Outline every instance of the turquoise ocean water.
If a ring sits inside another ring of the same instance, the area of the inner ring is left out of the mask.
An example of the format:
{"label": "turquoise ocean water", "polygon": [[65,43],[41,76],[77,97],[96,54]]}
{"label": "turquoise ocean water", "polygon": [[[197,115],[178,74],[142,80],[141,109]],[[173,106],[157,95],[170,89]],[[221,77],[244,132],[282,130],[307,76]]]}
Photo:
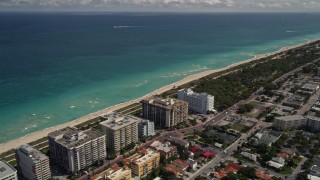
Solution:
{"label": "turquoise ocean water", "polygon": [[251,58],[255,55],[275,51],[285,46],[299,44],[311,39],[320,38],[320,14],[283,14],[279,13],[269,14],[169,14],[133,13],[123,14],[101,13],[0,13],[0,143],[34,132],[41,129],[73,120],[87,114],[115,104],[137,98],[163,86],[179,80],[189,75],[210,69],[220,68],[241,61]]}

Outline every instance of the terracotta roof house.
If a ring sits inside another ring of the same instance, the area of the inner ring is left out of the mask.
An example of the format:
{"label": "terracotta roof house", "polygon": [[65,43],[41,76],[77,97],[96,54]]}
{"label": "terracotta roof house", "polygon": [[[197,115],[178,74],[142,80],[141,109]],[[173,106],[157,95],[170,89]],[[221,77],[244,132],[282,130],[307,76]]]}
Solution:
{"label": "terracotta roof house", "polygon": [[238,164],[231,162],[224,168],[224,170],[225,172],[230,173],[237,173],[241,168],[242,167]]}
{"label": "terracotta roof house", "polygon": [[262,180],[272,180],[273,176],[262,171],[258,170],[256,172],[256,177]]}
{"label": "terracotta roof house", "polygon": [[201,148],[197,146],[194,146],[190,148],[190,151],[194,153],[202,151],[202,149]]}
{"label": "terracotta roof house", "polygon": [[221,171],[218,171],[214,172],[214,177],[219,178],[217,179],[222,179],[222,178],[227,176],[227,174]]}
{"label": "terracotta roof house", "polygon": [[216,154],[216,153],[210,151],[207,151],[203,152],[202,156],[206,158],[214,157]]}
{"label": "terracotta roof house", "polygon": [[284,152],[281,152],[277,154],[277,157],[281,157],[286,160],[286,161],[290,159],[290,155]]}

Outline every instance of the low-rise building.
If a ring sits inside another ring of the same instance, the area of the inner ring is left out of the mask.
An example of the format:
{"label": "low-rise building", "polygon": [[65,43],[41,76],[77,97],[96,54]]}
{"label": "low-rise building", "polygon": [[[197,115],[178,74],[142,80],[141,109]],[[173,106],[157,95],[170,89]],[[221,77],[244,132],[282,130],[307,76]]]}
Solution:
{"label": "low-rise building", "polygon": [[197,161],[196,161],[192,159],[188,159],[189,167],[190,168],[193,170],[195,170],[198,164]]}
{"label": "low-rise building", "polygon": [[171,157],[176,154],[177,154],[177,147],[173,145],[172,146],[170,142],[167,142],[163,143],[159,141],[155,141],[150,145],[150,149],[151,148],[159,152],[161,156],[162,157],[166,159]]}
{"label": "low-rise building", "polygon": [[257,155],[256,154],[252,154],[247,152],[241,152],[240,154],[244,157],[255,162],[257,161]]}
{"label": "low-rise building", "polygon": [[307,126],[314,131],[319,131],[320,129],[320,118],[312,116],[308,116],[307,119],[308,117],[308,121]]}
{"label": "low-rise building", "polygon": [[281,169],[285,164],[285,159],[284,159],[281,157],[273,157],[275,158],[271,158],[273,159],[267,162],[267,164],[271,167],[273,167],[277,169]]}
{"label": "low-rise building", "polygon": [[17,174],[17,170],[12,167],[11,165],[6,162],[2,161],[0,161],[0,180],[18,180]]}
{"label": "low-rise building", "polygon": [[278,130],[283,130],[281,131],[294,129],[305,126],[307,125],[307,118],[303,117],[305,116],[298,115],[294,115],[292,116],[286,116],[276,117],[274,121],[273,126]]}
{"label": "low-rise building", "polygon": [[302,107],[302,105],[303,105],[306,98],[302,96],[300,96],[296,94],[297,95],[294,95],[286,100],[286,101],[283,102],[283,105],[291,107],[296,108],[296,109]]}
{"label": "low-rise building", "polygon": [[167,138],[167,141],[171,142],[173,145],[176,145],[181,147],[188,148],[189,146],[188,140],[187,142],[186,140],[179,138],[174,137],[171,137]]}
{"label": "low-rise building", "polygon": [[310,173],[308,175],[308,179],[311,180],[320,180],[320,167],[316,166],[318,165],[313,165],[310,169]]}
{"label": "low-rise building", "polygon": [[254,146],[255,145],[262,144],[267,144],[265,145],[271,146],[272,144],[273,143],[279,139],[282,134],[282,132],[279,132],[271,130],[264,130],[264,131],[256,133],[254,137],[252,138]]}
{"label": "low-rise building", "polygon": [[190,89],[182,89],[178,91],[177,94],[178,99],[188,102],[189,107],[188,105],[190,111],[193,112],[198,113],[205,114],[210,111],[212,112],[215,111],[214,108],[214,96],[211,95],[206,93],[196,93],[194,92]]}
{"label": "low-rise building", "polygon": [[170,172],[176,175],[180,175],[184,174],[188,167],[189,167],[189,163],[181,160],[179,159],[174,160],[172,163],[171,163],[164,167],[166,171]]}
{"label": "low-rise building", "polygon": [[262,171],[258,170],[257,170],[255,175],[257,175],[255,176],[261,180],[272,180],[273,178],[273,176]]}
{"label": "low-rise building", "polygon": [[305,84],[300,88],[303,90],[313,92],[317,91],[319,88],[319,84],[311,83],[307,83]]}
{"label": "low-rise building", "polygon": [[160,153],[154,150],[149,148],[150,149],[143,149],[141,150],[137,153],[129,157],[124,160],[124,163],[131,168],[132,172],[132,174],[138,177],[141,177],[146,175],[151,172],[158,167],[159,167],[160,157]]}
{"label": "low-rise building", "polygon": [[222,170],[226,173],[237,173],[241,168],[242,167],[238,164],[231,162],[227,163],[229,164]]}
{"label": "low-rise building", "polygon": [[318,112],[320,112],[320,101],[318,101],[312,106],[311,111]]}
{"label": "low-rise building", "polygon": [[51,172],[49,162],[49,157],[48,157],[39,151],[27,144],[23,144],[25,145],[21,145],[17,150],[16,148],[16,158],[17,162],[18,170],[24,178],[31,180],[46,180],[50,178],[51,176]]}
{"label": "low-rise building", "polygon": [[97,175],[92,176],[91,179],[92,180],[131,180],[131,169],[126,166],[122,167],[120,167],[116,164],[114,165],[112,165],[112,167],[108,169]]}

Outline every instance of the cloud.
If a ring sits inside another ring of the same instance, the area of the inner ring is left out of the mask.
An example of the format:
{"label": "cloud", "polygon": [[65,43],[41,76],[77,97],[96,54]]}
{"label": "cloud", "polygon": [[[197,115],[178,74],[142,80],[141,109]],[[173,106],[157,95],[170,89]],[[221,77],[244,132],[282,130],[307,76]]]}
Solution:
{"label": "cloud", "polygon": [[118,7],[119,8],[123,7],[130,8],[143,8],[147,7],[154,8],[197,8],[201,7],[208,8],[214,8],[247,9],[309,9],[320,10],[320,0],[0,0],[0,7],[30,7],[49,8],[53,7],[70,8],[74,7],[87,8],[93,7],[108,8]]}

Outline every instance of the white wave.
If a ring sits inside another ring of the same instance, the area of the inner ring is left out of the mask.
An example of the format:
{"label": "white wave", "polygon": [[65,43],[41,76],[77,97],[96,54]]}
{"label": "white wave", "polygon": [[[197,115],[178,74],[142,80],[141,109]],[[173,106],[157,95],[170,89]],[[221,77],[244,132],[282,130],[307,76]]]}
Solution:
{"label": "white wave", "polygon": [[140,87],[145,84],[149,82],[148,80],[144,80],[144,81],[133,86],[136,87]]}
{"label": "white wave", "polygon": [[46,119],[50,119],[52,117],[48,116],[45,116]]}
{"label": "white wave", "polygon": [[88,103],[91,104],[99,104],[101,102],[93,100],[89,100]]}
{"label": "white wave", "polygon": [[77,106],[72,105],[68,107],[71,109],[72,109],[76,107]]}
{"label": "white wave", "polygon": [[168,73],[164,75],[162,75],[159,77],[166,78],[170,78],[184,76],[188,76],[195,73],[206,70],[209,68],[206,66],[196,65],[194,64],[192,65],[194,68],[188,71],[183,72],[179,73],[177,72]]}
{"label": "white wave", "polygon": [[288,33],[293,33],[298,31],[292,31],[288,30],[288,31],[285,32]]}
{"label": "white wave", "polygon": [[32,114],[32,116],[36,116],[36,114]]}
{"label": "white wave", "polygon": [[32,124],[34,125],[30,125],[23,128],[23,131],[26,131],[30,129],[38,127],[37,126],[37,124]]}
{"label": "white wave", "polygon": [[249,56],[254,57],[257,55],[252,52],[240,52],[241,55]]}
{"label": "white wave", "polygon": [[113,26],[114,29],[129,28],[137,28],[148,27],[150,26],[133,26],[123,25],[121,26]]}

